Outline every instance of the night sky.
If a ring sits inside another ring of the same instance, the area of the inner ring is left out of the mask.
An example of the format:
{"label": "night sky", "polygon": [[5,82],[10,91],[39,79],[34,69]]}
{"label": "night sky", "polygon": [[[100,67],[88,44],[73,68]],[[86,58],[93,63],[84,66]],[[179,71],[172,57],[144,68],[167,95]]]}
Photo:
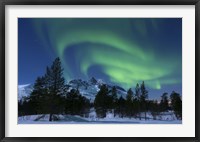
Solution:
{"label": "night sky", "polygon": [[170,94],[173,90],[181,94],[182,94],[182,18],[96,18],[18,18],[18,85],[33,83],[38,76],[44,75],[46,67],[52,64],[53,60],[57,57],[61,58],[62,63],[64,70],[64,76],[67,82],[73,79],[89,80],[92,76],[103,81],[121,86],[127,89],[131,87],[134,88],[136,84],[144,81],[149,91],[149,98],[157,98],[161,96],[163,92],[167,92]]}

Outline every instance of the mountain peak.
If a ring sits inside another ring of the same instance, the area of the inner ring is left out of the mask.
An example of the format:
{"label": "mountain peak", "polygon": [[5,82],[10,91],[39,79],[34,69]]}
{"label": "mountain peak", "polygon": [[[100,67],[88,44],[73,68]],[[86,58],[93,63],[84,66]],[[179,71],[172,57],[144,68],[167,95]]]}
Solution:
{"label": "mountain peak", "polygon": [[92,83],[92,84],[96,84],[97,82],[97,80],[93,77],[88,81]]}

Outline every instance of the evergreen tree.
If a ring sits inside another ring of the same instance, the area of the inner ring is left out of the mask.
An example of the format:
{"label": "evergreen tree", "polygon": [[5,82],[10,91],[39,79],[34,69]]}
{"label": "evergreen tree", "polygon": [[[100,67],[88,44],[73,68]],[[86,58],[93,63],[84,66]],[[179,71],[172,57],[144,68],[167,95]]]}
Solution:
{"label": "evergreen tree", "polygon": [[18,100],[18,117],[25,115],[24,113],[23,106],[23,101],[22,100]]}
{"label": "evergreen tree", "polygon": [[22,99],[18,101],[18,116],[31,115],[36,113],[35,104],[36,103],[32,103],[30,100],[30,97],[23,97]]}
{"label": "evergreen tree", "polygon": [[134,101],[136,113],[138,113],[140,121],[141,119],[141,106],[140,99],[141,93],[139,84],[137,82],[135,89],[135,97]]}
{"label": "evergreen tree", "polygon": [[131,117],[133,113],[133,92],[131,88],[127,91],[126,102],[126,115],[129,117]]}
{"label": "evergreen tree", "polygon": [[147,98],[148,100],[148,91],[147,91],[145,86],[144,81],[143,81],[140,88],[141,89],[141,93],[140,100],[142,101],[146,101]]}
{"label": "evergreen tree", "polygon": [[148,108],[151,113],[151,115],[152,115],[154,120],[156,120],[156,117],[160,114],[160,110],[159,105],[157,101],[158,100],[151,100],[153,101],[148,101],[148,107],[150,108]]}
{"label": "evergreen tree", "polygon": [[106,113],[108,109],[109,105],[110,105],[108,100],[109,100],[108,94],[109,92],[108,88],[104,83],[100,88],[100,90],[97,94],[94,101],[94,105],[97,116],[97,117],[102,118],[106,117]]}
{"label": "evergreen tree", "polygon": [[76,115],[84,116],[88,116],[90,107],[90,103],[88,99],[82,96],[81,95],[79,91],[80,90],[72,89],[71,88],[70,92],[68,92],[66,97],[65,104],[65,114]]}
{"label": "evergreen tree", "polygon": [[113,106],[111,106],[114,111],[114,117],[116,114],[117,104],[118,100],[117,95],[117,90],[115,86],[113,86],[111,92],[112,104],[111,105]]}
{"label": "evergreen tree", "polygon": [[166,111],[169,109],[169,105],[168,102],[169,104],[168,97],[168,93],[163,93],[163,95],[161,97],[160,106],[160,110],[161,112]]}
{"label": "evergreen tree", "polygon": [[33,90],[30,95],[28,102],[30,109],[29,111],[33,113],[34,114],[38,114],[45,113],[46,101],[45,103],[46,88],[45,77],[38,77],[35,82],[33,88]]}
{"label": "evergreen tree", "polygon": [[119,99],[118,99],[116,111],[118,113],[119,117],[123,118],[125,116],[126,110],[126,101],[121,95]]}
{"label": "evergreen tree", "polygon": [[56,58],[53,63],[51,67],[52,68],[47,68],[45,76],[47,85],[48,101],[50,103],[49,108],[50,111],[49,112],[50,114],[49,121],[52,121],[53,117],[53,114],[57,114],[62,112],[63,110],[63,104],[62,99],[64,96],[64,94],[66,86],[64,85],[65,81],[63,75],[63,68],[61,66],[61,62],[59,58]]}
{"label": "evergreen tree", "polygon": [[146,118],[147,105],[147,101],[146,101],[148,98],[148,91],[147,91],[145,86],[144,81],[143,81],[140,87],[141,92],[140,101],[142,109],[145,113],[145,121],[147,117]]}
{"label": "evergreen tree", "polygon": [[175,114],[178,119],[182,119],[182,102],[180,94],[179,94],[174,91],[173,91],[170,96],[171,102],[171,106],[174,111]]}
{"label": "evergreen tree", "polygon": [[80,116],[87,117],[89,117],[90,107],[90,100],[85,97],[81,95],[80,94],[79,98],[81,106],[80,111]]}
{"label": "evergreen tree", "polygon": [[135,89],[135,99],[139,101],[140,99],[140,93],[141,95],[140,91],[140,87],[138,83],[137,82]]}

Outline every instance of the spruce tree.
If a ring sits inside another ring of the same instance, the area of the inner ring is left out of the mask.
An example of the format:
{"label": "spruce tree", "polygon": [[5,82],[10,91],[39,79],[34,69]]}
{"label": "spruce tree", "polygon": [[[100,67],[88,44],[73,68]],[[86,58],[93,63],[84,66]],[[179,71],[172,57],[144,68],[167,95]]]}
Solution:
{"label": "spruce tree", "polygon": [[111,97],[112,101],[111,108],[112,108],[114,112],[114,117],[116,114],[116,109],[118,100],[117,95],[117,90],[115,86],[113,86],[111,92]]}
{"label": "spruce tree", "polygon": [[135,89],[135,98],[138,100],[140,100],[140,93],[141,95],[140,91],[140,87],[138,83],[137,82]]}
{"label": "spruce tree", "polygon": [[62,111],[63,105],[62,98],[64,97],[65,87],[66,87],[64,83],[65,83],[65,80],[63,76],[63,67],[62,69],[60,58],[56,58],[53,62],[53,63],[50,68],[48,66],[47,68],[45,76],[47,85],[48,95],[48,100],[50,104],[49,107],[50,111],[49,112],[50,114],[49,121],[52,121],[53,119],[53,115],[56,114],[61,113]]}
{"label": "spruce tree", "polygon": [[120,98],[118,100],[117,105],[117,109],[116,110],[119,116],[119,117],[123,118],[125,116],[126,110],[126,101],[121,95]]}
{"label": "spruce tree", "polygon": [[144,82],[145,81],[143,81],[140,87],[141,92],[140,101],[142,109],[145,113],[145,121],[147,117],[146,116],[147,106],[148,92],[146,89]]}
{"label": "spruce tree", "polygon": [[46,103],[45,105],[45,98],[44,98],[46,94],[46,89],[45,85],[46,85],[45,81],[45,77],[37,77],[37,78],[34,84],[33,89],[33,90],[30,95],[28,103],[30,107],[30,110],[28,110],[34,114],[42,114],[43,112],[43,115],[46,111],[45,110]]}
{"label": "spruce tree", "polygon": [[141,104],[140,99],[141,93],[139,84],[137,82],[135,89],[135,96],[134,103],[135,101],[135,106],[136,110],[135,108],[136,112],[137,113],[139,114],[139,118],[141,121]]}
{"label": "spruce tree", "polygon": [[100,88],[100,90],[97,94],[94,101],[94,105],[97,116],[97,117],[102,118],[106,117],[106,113],[110,104],[108,103],[109,101],[108,102],[109,98],[108,94],[109,92],[108,88],[104,83]]}
{"label": "spruce tree", "polygon": [[174,111],[175,114],[178,119],[182,119],[182,102],[180,94],[179,94],[174,91],[173,91],[170,96],[171,102],[171,106]]}
{"label": "spruce tree", "polygon": [[162,93],[164,94],[161,96],[160,106],[160,110],[161,112],[166,111],[168,110],[169,106],[168,102],[169,104],[168,97],[168,93],[164,92],[166,93]]}
{"label": "spruce tree", "polygon": [[80,94],[79,90],[73,89],[71,89],[70,92],[67,93],[65,103],[65,114],[76,115],[84,116],[88,116],[89,115],[90,103],[88,99]]}
{"label": "spruce tree", "polygon": [[126,115],[129,117],[131,117],[133,113],[133,92],[131,88],[127,91],[126,102]]}

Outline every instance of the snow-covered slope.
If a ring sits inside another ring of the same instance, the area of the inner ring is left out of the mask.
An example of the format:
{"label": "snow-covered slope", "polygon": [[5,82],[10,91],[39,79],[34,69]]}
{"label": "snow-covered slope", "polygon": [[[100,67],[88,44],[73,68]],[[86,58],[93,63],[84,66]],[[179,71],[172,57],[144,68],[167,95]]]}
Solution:
{"label": "snow-covered slope", "polygon": [[[93,77],[90,80],[86,81],[80,79],[76,79],[72,80],[67,84],[69,87],[68,91],[70,91],[72,89],[78,89],[81,95],[85,96],[87,98],[92,101],[94,101],[96,95],[100,89],[100,87],[102,84],[106,84],[103,80],[99,79],[98,80]],[[25,97],[29,96],[33,89],[33,85],[29,84],[24,84],[26,85],[19,85],[18,88],[18,100],[20,100],[24,97]],[[126,90],[119,86],[115,86],[117,90],[117,96],[119,97],[121,96],[125,98],[126,94]],[[107,85],[110,91],[112,89],[113,85],[109,84],[107,84]]]}
{"label": "snow-covered slope", "polygon": [[25,97],[29,96],[33,89],[33,86],[30,84],[27,84],[23,85],[18,85],[18,100],[20,100],[24,97]]}
{"label": "snow-covered slope", "polygon": [[[100,79],[98,79],[98,80],[93,77],[91,79],[87,81],[86,81],[80,79],[72,80],[67,84],[71,87],[68,89],[78,89],[82,95],[86,97],[92,101],[94,100],[97,93],[100,89],[100,87],[102,84],[106,84],[105,82]],[[118,98],[119,97],[121,96],[124,97],[126,96],[126,92],[122,87],[116,86]],[[109,84],[107,84],[107,85],[110,91],[112,89],[113,85]]]}
{"label": "snow-covered slope", "polygon": [[182,120],[177,120],[173,112],[164,112],[159,115],[154,119],[153,120],[153,116],[148,111],[147,115],[147,119],[145,121],[144,117],[144,113],[141,114],[142,118],[141,119],[137,118],[131,118],[125,117],[121,118],[118,116],[114,116],[114,114],[110,112],[107,113],[105,118],[98,118],[96,117],[96,113],[94,110],[90,112],[89,117],[83,117],[76,115],[54,115],[55,117],[59,119],[57,121],[49,122],[49,114],[32,115],[22,116],[18,117],[18,124],[72,124],[70,123],[75,124],[81,123],[88,124],[88,123],[95,124],[110,124],[119,123],[130,124],[128,123],[135,124],[181,124],[182,122]]}

